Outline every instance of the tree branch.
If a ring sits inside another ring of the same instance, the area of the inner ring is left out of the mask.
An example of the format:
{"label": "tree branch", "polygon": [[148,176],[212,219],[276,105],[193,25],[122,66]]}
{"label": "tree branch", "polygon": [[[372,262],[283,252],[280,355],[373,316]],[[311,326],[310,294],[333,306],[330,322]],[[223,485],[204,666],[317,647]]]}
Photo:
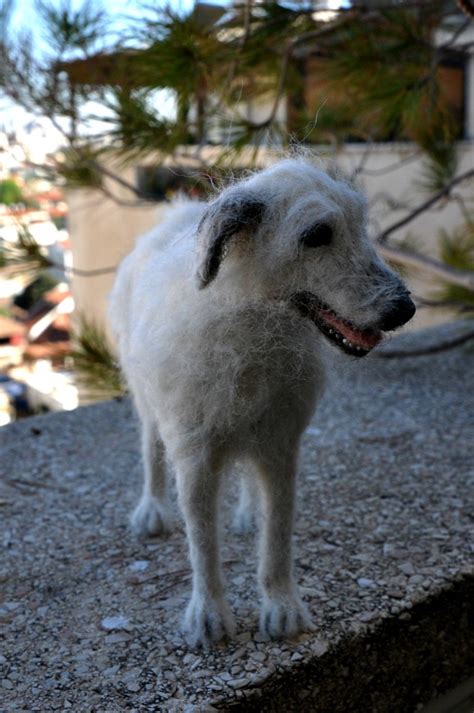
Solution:
{"label": "tree branch", "polygon": [[63,270],[64,272],[73,274],[73,275],[81,277],[95,277],[107,274],[113,274],[117,271],[117,266],[113,266],[88,270],[80,269],[72,267],[65,267],[53,264],[52,262],[52,266],[56,267]]}
{"label": "tree branch", "polygon": [[447,309],[454,308],[459,312],[474,312],[474,303],[469,304],[469,303],[454,299],[438,300],[433,300],[415,296],[414,299],[417,309],[428,308],[432,308]]}
{"label": "tree branch", "polygon": [[442,198],[448,195],[455,186],[468,179],[474,177],[474,168],[456,177],[442,189],[411,211],[403,218],[395,222],[381,233],[375,241],[379,251],[382,256],[398,264],[411,266],[438,276],[452,284],[455,284],[468,289],[474,291],[474,272],[451,267],[433,258],[425,256],[407,248],[387,245],[386,241],[389,236],[412,221],[418,216],[426,211]]}
{"label": "tree branch", "polygon": [[441,199],[449,194],[454,186],[470,178],[474,177],[474,169],[472,169],[462,174],[461,174],[453,179],[439,191],[414,209],[403,218],[394,223],[382,232],[377,238],[377,243],[382,244],[385,242],[390,235],[414,220],[419,215],[427,210]]}
{"label": "tree branch", "polygon": [[463,24],[458,27],[453,33],[449,40],[444,44],[439,47],[439,50],[445,50],[450,48],[454,44],[461,34],[463,34],[470,25],[472,21],[471,19],[466,19]]}
{"label": "tree branch", "polygon": [[376,169],[363,168],[362,175],[371,176],[378,176],[385,175],[389,173],[420,158],[421,152],[422,151],[418,150],[406,157],[398,160],[397,161],[382,168]]}
{"label": "tree branch", "polygon": [[377,246],[378,252],[385,258],[398,264],[414,267],[437,276],[451,283],[465,288],[474,291],[474,271],[464,270],[451,267],[432,258],[420,254],[405,248],[390,246],[380,242]]}
{"label": "tree branch", "polygon": [[293,52],[297,46],[324,36],[333,32],[335,28],[347,23],[348,19],[346,16],[334,23],[328,23],[325,27],[312,31],[304,33],[292,39],[287,43],[282,56],[278,80],[278,84],[273,105],[268,118],[259,123],[247,122],[252,130],[261,130],[270,126],[274,121],[281,101],[283,97],[287,79],[290,59]]}
{"label": "tree branch", "polygon": [[383,350],[374,353],[373,356],[378,358],[389,359],[421,356],[434,354],[454,348],[470,341],[474,339],[474,328],[462,334],[434,345],[406,350],[401,349]]}

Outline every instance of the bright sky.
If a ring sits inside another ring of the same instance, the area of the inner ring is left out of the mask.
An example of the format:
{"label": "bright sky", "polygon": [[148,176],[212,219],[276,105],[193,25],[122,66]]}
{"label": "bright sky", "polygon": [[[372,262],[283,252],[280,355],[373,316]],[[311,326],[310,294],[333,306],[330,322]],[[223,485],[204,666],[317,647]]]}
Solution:
{"label": "bright sky", "polygon": [[[154,6],[171,6],[173,9],[186,11],[192,8],[194,4],[194,0],[168,0],[164,2],[142,2],[139,0],[102,0],[97,6],[102,5],[109,13],[117,15],[123,14],[124,15],[140,16],[141,12],[140,7],[143,5]],[[33,18],[35,14],[34,11],[35,0],[16,0],[16,6],[15,21],[23,24],[26,18]],[[230,0],[204,0],[209,3],[213,4],[228,5]],[[49,0],[48,4],[58,7],[63,6],[63,0]],[[73,9],[81,6],[82,0],[71,0]]]}
{"label": "bright sky", "polygon": [[[125,25],[127,16],[140,17],[142,13],[141,5],[156,6],[170,6],[176,10],[185,12],[190,10],[195,5],[194,0],[165,0],[161,2],[134,0],[103,0],[97,3],[97,8],[101,5],[113,16],[123,16]],[[38,35],[38,39],[41,43],[40,29],[34,23],[37,16],[35,12],[35,0],[16,0],[14,13],[12,19],[12,25],[15,29],[24,28],[34,31]],[[33,117],[21,107],[13,106],[11,102],[0,97],[0,127],[5,126],[9,129],[20,127],[29,122]],[[230,0],[206,0],[206,2],[213,4],[228,5]],[[48,0],[49,3],[56,7],[61,7],[65,0]],[[80,8],[82,0],[71,0],[73,8]]]}
{"label": "bright sky", "polygon": [[[103,0],[97,2],[96,7],[102,6],[114,17],[123,17],[124,27],[127,22],[127,16],[138,18],[144,13],[140,8],[144,5],[150,7],[170,6],[177,11],[187,12],[195,5],[194,0],[163,0],[158,2],[151,0]],[[37,16],[35,10],[35,0],[16,0],[16,8],[12,20],[13,29],[25,28],[34,31],[40,48],[42,44],[41,28],[37,26]],[[20,127],[31,121],[32,117],[23,108],[15,106],[8,100],[2,99],[0,95],[0,127],[4,126],[9,130]],[[326,0],[326,7],[331,8],[349,4],[348,0]],[[166,113],[170,112],[169,97],[163,93],[163,106],[162,110]],[[231,0],[205,0],[206,2],[219,5],[229,5]],[[67,0],[45,0],[59,9]],[[79,8],[83,0],[70,0],[74,8]]]}

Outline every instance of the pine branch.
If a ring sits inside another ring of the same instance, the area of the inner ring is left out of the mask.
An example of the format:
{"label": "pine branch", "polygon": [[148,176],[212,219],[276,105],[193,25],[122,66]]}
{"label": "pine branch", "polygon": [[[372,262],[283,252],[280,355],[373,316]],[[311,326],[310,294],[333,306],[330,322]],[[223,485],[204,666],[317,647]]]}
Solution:
{"label": "pine branch", "polygon": [[66,274],[82,277],[95,277],[107,274],[112,274],[116,272],[118,266],[112,266],[87,270],[64,265],[53,260],[49,257],[41,246],[38,245],[25,226],[20,226],[19,240],[18,245],[3,245],[1,252],[3,265],[0,269],[5,275],[12,276],[16,274],[24,274],[28,272],[38,273],[40,271],[50,269],[56,269]]}
{"label": "pine branch", "polygon": [[[275,98],[268,118],[263,121],[258,123],[247,121],[247,125],[254,131],[258,131],[270,127],[274,122],[287,85],[288,72],[292,56],[294,51],[298,46],[321,38],[334,33],[335,29],[334,23],[330,23],[330,25],[311,32],[307,32],[289,40],[282,55]],[[341,27],[348,21],[345,19],[339,21],[337,28]]]}
{"label": "pine branch", "polygon": [[456,347],[467,343],[474,339],[474,328],[459,336],[451,338],[430,346],[410,349],[406,350],[402,349],[395,349],[375,351],[372,356],[383,359],[389,359],[424,356],[434,354],[452,349]]}
{"label": "pine branch", "polygon": [[461,313],[466,312],[474,312],[474,305],[457,299],[445,299],[435,300],[419,297],[415,297],[414,300],[416,304],[417,308],[421,308],[454,309]]}
{"label": "pine branch", "polygon": [[470,26],[472,21],[471,19],[468,19],[460,25],[452,34],[448,41],[439,47],[439,51],[444,51],[448,49],[454,45],[456,41]]}
{"label": "pine branch", "polygon": [[116,359],[111,346],[104,331],[92,322],[86,319],[83,315],[79,315],[79,327],[73,336],[73,349],[71,354],[78,380],[89,396],[95,399],[99,397],[105,398],[124,394],[124,388]]}
{"label": "pine branch", "polygon": [[474,177],[474,168],[460,175],[453,179],[445,186],[435,194],[415,208],[407,215],[394,223],[382,232],[377,238],[377,243],[380,245],[385,243],[389,236],[412,221],[421,214],[425,212],[435,204],[442,198],[449,195],[452,189],[457,185],[473,177]]}
{"label": "pine branch", "polygon": [[379,243],[377,246],[378,251],[382,256],[390,261],[402,265],[416,268],[430,274],[441,278],[452,284],[474,291],[474,272],[450,267],[432,258],[420,254],[408,249],[404,248],[390,246],[385,243]]}
{"label": "pine branch", "polygon": [[409,154],[407,157],[400,159],[393,163],[387,165],[382,168],[376,169],[369,169],[364,167],[362,171],[361,170],[362,175],[371,176],[381,176],[386,175],[394,171],[415,161],[419,160],[421,154],[421,150],[417,149]]}

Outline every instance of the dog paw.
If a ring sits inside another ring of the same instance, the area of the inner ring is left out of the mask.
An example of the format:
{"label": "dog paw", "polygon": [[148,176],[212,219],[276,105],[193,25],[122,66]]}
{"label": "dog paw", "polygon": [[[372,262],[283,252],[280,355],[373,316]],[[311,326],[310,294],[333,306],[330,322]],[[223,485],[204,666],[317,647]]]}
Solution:
{"label": "dog paw", "polygon": [[293,637],[304,631],[315,631],[315,626],[311,623],[311,618],[306,606],[296,593],[277,593],[279,594],[265,596],[261,609],[260,616],[260,630],[263,635],[272,638],[284,638]]}
{"label": "dog paw", "polygon": [[186,611],[183,626],[183,632],[189,646],[206,648],[224,637],[232,638],[235,632],[235,625],[233,615],[228,605],[223,598],[208,598],[193,594]]}
{"label": "dog paw", "polygon": [[164,507],[156,498],[150,497],[146,498],[142,498],[132,514],[130,520],[132,529],[135,534],[140,537],[146,537],[155,536],[167,533],[171,530],[171,517]]}

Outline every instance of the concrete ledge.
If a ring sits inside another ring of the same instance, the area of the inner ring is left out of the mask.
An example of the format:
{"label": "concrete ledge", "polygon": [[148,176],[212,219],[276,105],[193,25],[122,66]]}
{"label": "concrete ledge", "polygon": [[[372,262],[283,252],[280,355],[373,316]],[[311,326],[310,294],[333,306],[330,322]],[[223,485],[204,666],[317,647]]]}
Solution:
{"label": "concrete ledge", "polygon": [[[188,650],[179,632],[179,620],[191,585],[184,535],[180,529],[165,539],[137,543],[128,532],[127,515],[137,497],[140,472],[135,421],[128,401],[110,402],[68,413],[39,417],[0,430],[0,507],[2,543],[0,619],[5,636],[0,653],[1,708],[8,711],[200,711],[225,710],[408,713],[471,676],[474,669],[474,544],[472,534],[474,487],[472,444],[474,420],[474,352],[466,347],[434,356],[385,361],[374,357],[355,363],[331,353],[332,370],[328,393],[304,439],[296,540],[298,578],[319,630],[292,642],[264,642],[257,632],[257,609],[255,537],[238,537],[226,531],[223,551],[230,601],[240,623],[236,641],[208,652]],[[426,343],[443,335],[439,331],[397,339],[397,346]]]}

